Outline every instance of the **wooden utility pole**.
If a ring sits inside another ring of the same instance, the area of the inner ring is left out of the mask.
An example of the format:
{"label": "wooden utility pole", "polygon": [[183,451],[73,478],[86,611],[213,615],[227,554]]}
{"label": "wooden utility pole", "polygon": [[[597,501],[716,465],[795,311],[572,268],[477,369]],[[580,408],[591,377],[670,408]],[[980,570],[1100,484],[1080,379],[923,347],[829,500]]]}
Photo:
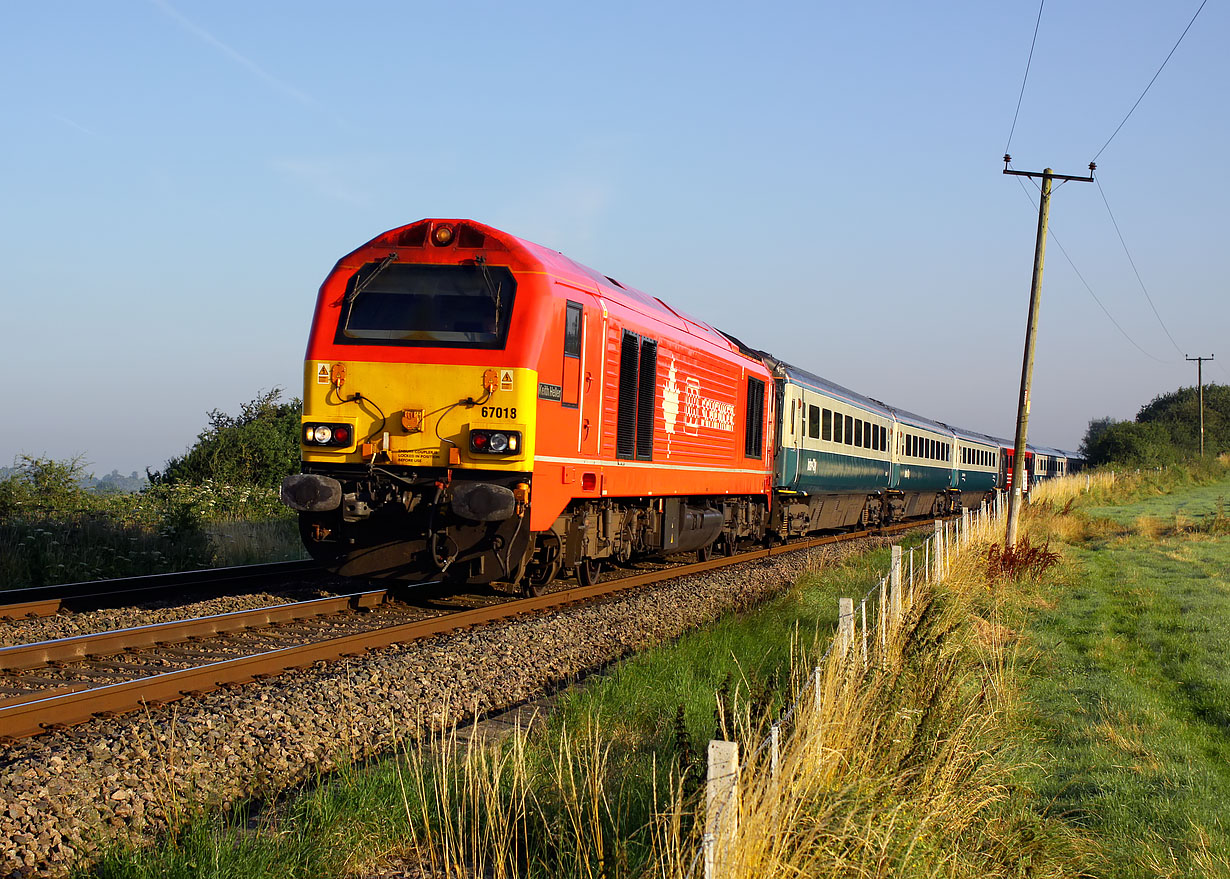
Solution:
{"label": "wooden utility pole", "polygon": [[1208,357],[1195,357],[1185,356],[1185,360],[1198,362],[1198,386],[1199,408],[1200,444],[1200,454],[1203,459],[1204,455],[1204,432],[1203,399],[1202,364],[1205,360],[1213,360],[1215,356],[1211,355]]}
{"label": "wooden utility pole", "polygon": [[1011,492],[1008,511],[1005,546],[1014,547],[1017,541],[1018,521],[1024,488],[1023,481],[1028,478],[1025,465],[1030,396],[1037,326],[1051,193],[1053,180],[1092,182],[1095,165],[1091,162],[1089,166],[1090,175],[1086,177],[1056,174],[1048,167],[1042,172],[1015,171],[1008,167],[1011,157],[1005,153],[1004,175],[1042,178],[1042,184],[1028,318],[1027,322],[1014,450]]}

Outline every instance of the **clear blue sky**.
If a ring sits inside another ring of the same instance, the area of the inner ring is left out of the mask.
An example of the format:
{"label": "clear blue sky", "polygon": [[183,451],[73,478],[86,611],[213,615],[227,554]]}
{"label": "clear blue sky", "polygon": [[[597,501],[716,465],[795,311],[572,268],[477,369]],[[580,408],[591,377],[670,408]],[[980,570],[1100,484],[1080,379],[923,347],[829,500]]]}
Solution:
{"label": "clear blue sky", "polygon": [[[5,101],[0,142],[0,266],[7,401],[0,425],[0,466],[20,453],[86,457],[95,473],[156,467],[191,444],[214,407],[230,412],[273,385],[297,396],[307,330],[318,285],[338,257],[382,230],[427,216],[471,217],[549,246],[829,378],[908,409],[1003,436],[1013,432],[1036,215],[1017,182],[999,173],[1038,9],[1037,3],[742,3],[202,2],[196,0],[6,3],[0,62]],[[1098,160],[1100,181],[1149,291],[1180,349],[1219,356],[1205,380],[1228,381],[1226,220],[1230,11],[1211,2],[1123,130]],[[1195,383],[1195,370],[1171,344],[1145,300],[1095,185],[1070,183],[1055,192],[1051,226],[1087,282],[1146,357],[1102,313],[1053,241],[1048,247],[1030,440],[1075,448],[1091,416],[1127,418],[1156,394]],[[1199,3],[1053,1],[1047,5],[1011,151],[1016,168],[1081,173],[1155,73]]]}

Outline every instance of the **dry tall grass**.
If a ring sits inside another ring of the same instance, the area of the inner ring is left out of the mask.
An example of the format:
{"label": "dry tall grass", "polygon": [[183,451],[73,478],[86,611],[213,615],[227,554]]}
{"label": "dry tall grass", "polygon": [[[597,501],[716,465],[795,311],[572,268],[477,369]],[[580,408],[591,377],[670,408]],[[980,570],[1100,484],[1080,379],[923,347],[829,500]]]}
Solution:
{"label": "dry tall grass", "polygon": [[[1006,809],[1012,761],[1003,745],[1016,706],[1012,678],[1018,652],[985,576],[985,554],[1000,525],[988,520],[976,526],[964,553],[953,559],[944,583],[916,585],[914,600],[899,625],[890,625],[886,646],[865,664],[858,649],[825,663],[820,700],[801,692],[796,723],[782,750],[778,774],[771,774],[767,752],[760,752],[743,766],[737,799],[737,830],[714,850],[718,876],[728,879],[780,877],[995,876],[1068,876],[1082,873],[1081,847],[1059,827],[1020,832],[1025,810]],[[689,843],[666,847],[654,873],[663,876],[701,875],[699,869],[679,856],[695,850],[695,831]]]}
{"label": "dry tall grass", "polygon": [[[777,773],[771,773],[768,747],[744,756],[737,793],[726,809],[737,813],[737,829],[712,849],[722,879],[790,877],[989,876],[1067,877],[1082,873],[1080,847],[1060,828],[1045,824],[1026,806],[1011,807],[1009,729],[1016,702],[1013,673],[1019,659],[1013,633],[985,578],[985,552],[1002,525],[987,520],[973,528],[964,552],[952,558],[942,584],[924,584],[921,569],[901,619],[867,640],[874,646],[864,661],[861,631],[844,656],[834,652],[823,665],[819,700],[812,685],[816,654],[800,648],[790,675],[797,708],[783,734]],[[617,838],[622,785],[638,781],[612,778],[603,733],[592,723],[564,738],[550,767],[536,766],[521,732],[500,748],[462,747],[448,734],[406,755],[403,800],[421,865],[432,875],[502,877],[529,875],[604,877],[642,874],[627,857],[628,839]],[[700,878],[705,805],[666,758],[657,764],[666,794],[640,841],[649,847],[648,876]],[[733,738],[756,743],[768,730],[738,698],[729,722]],[[545,835],[564,844],[543,845]]]}

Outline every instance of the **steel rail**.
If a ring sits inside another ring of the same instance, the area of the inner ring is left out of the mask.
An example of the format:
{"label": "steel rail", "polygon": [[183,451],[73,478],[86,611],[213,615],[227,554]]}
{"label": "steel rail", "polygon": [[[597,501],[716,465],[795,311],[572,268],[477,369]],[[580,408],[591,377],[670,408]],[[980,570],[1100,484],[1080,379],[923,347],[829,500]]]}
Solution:
{"label": "steel rail", "polygon": [[359,655],[374,649],[608,597],[646,585],[829,544],[919,528],[923,523],[913,522],[880,529],[814,538],[628,577],[504,603],[278,649],[83,690],[67,688],[0,701],[0,737],[12,739],[31,737],[58,728],[164,703],[304,667],[317,662]]}
{"label": "steel rail", "polygon": [[387,590],[376,590],[251,609],[52,640],[0,648],[0,671],[23,671],[58,662],[70,662],[88,657],[113,655],[127,650],[159,646],[338,613],[346,609],[375,607],[386,599]]}
{"label": "steel rail", "polygon": [[324,575],[318,562],[307,560],[197,570],[6,590],[0,592],[0,619],[17,619],[52,615],[63,609],[71,608],[78,609],[104,607],[118,599],[127,602],[138,601],[167,591],[187,588],[197,590],[216,587],[225,584],[237,585],[271,577]]}

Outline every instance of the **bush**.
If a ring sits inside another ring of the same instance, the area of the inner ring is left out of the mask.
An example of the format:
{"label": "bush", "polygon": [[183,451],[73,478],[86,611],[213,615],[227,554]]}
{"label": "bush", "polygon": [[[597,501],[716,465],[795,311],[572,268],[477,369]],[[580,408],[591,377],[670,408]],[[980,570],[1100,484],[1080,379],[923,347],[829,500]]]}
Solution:
{"label": "bush", "polygon": [[282,390],[275,387],[243,405],[239,416],[231,416],[219,410],[208,412],[209,426],[199,434],[197,442],[183,455],[169,459],[164,470],[148,473],[151,483],[162,485],[197,484],[255,485],[276,488],[284,477],[299,471],[300,457],[299,439],[301,403],[297,398],[288,403],[278,403]]}
{"label": "bush", "polygon": [[135,494],[97,493],[83,489],[84,464],[80,458],[62,461],[25,456],[19,459],[15,470],[0,480],[0,588],[12,588],[172,571],[208,566],[213,554],[198,505],[148,493]]}

